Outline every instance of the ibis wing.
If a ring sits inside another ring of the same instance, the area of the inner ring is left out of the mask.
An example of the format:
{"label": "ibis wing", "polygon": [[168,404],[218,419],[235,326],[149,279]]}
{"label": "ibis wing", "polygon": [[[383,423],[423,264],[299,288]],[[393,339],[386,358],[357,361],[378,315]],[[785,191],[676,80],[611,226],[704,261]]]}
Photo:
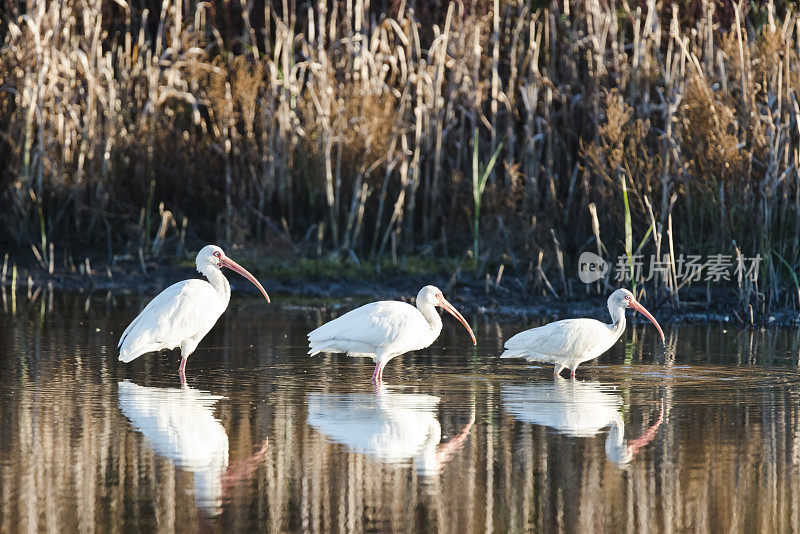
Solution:
{"label": "ibis wing", "polygon": [[308,334],[310,350],[309,354],[315,354],[322,351],[333,352],[346,352],[353,355],[372,355],[380,348],[401,341],[404,336],[412,335],[416,328],[410,328],[420,319],[424,320],[418,310],[409,304],[396,301],[382,301],[364,305],[341,316],[319,327]]}
{"label": "ibis wing", "polygon": [[168,287],[154,298],[131,323],[121,336],[118,346],[120,350],[120,360],[128,362],[145,353],[179,347],[184,340],[199,335],[204,335],[216,321],[222,311],[219,306],[219,298],[212,286],[207,282],[195,279],[180,282]]}
{"label": "ibis wing", "polygon": [[587,354],[598,346],[598,340],[611,337],[608,325],[593,319],[569,319],[551,323],[521,332],[506,341],[504,346],[506,350],[501,357],[520,357],[537,361],[549,362],[560,361],[571,356]]}

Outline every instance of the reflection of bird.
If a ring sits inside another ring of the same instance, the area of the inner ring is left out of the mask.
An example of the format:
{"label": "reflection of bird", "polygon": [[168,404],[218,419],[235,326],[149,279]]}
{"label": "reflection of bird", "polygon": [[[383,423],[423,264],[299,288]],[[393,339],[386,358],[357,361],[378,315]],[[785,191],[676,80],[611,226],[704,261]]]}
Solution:
{"label": "reflection of bird", "polygon": [[422,288],[418,294],[415,307],[403,302],[395,301],[383,301],[367,304],[349,312],[319,327],[308,334],[310,350],[309,354],[314,355],[320,352],[342,352],[352,356],[371,357],[377,363],[372,378],[373,382],[381,382],[383,369],[387,362],[396,356],[412,351],[426,348],[438,338],[442,328],[442,320],[434,307],[441,307],[451,314],[466,327],[475,345],[475,337],[466,320],[443,296],[439,289],[430,285]]}
{"label": "reflection of bird", "polygon": [[221,397],[191,388],[160,388],[139,386],[128,381],[118,383],[118,401],[120,409],[136,429],[146,437],[155,452],[175,462],[176,466],[193,473],[195,498],[200,508],[212,515],[221,512],[224,475],[228,466],[228,439],[224,426],[213,416],[213,406]]}
{"label": "reflection of bird", "polygon": [[636,453],[654,439],[658,428],[663,420],[663,404],[657,421],[640,437],[626,442],[624,438],[624,423],[622,415],[622,397],[599,383],[568,381],[559,377],[554,382],[516,386],[502,386],[503,405],[516,419],[529,423],[546,426],[564,434],[575,437],[590,437],[599,433],[603,428],[610,427],[605,446],[607,458],[614,463],[623,464],[630,462]]}
{"label": "reflection of bird", "polygon": [[470,420],[461,432],[445,443],[441,443],[441,427],[436,415],[436,407],[439,402],[438,397],[428,395],[392,392],[382,387],[374,394],[361,393],[339,394],[311,393],[308,397],[308,423],[331,440],[345,445],[354,452],[368,454],[385,463],[392,464],[404,464],[412,459],[416,468],[421,475],[426,476],[437,474],[450,457],[464,444],[475,419],[474,407]]}
{"label": "reflection of bird", "polygon": [[618,289],[608,298],[607,305],[613,322],[609,325],[594,319],[582,318],[557,321],[518,333],[505,342],[502,358],[522,358],[527,360],[555,364],[554,375],[558,375],[566,367],[570,368],[570,377],[575,379],[575,371],[580,363],[598,357],[608,350],[621,336],[626,327],[625,308],[632,308],[642,313],[656,326],[663,342],[664,338],[663,331],[655,319],[642,305],[638,303],[631,292],[625,289]]}
{"label": "reflection of bird", "polygon": [[122,334],[118,346],[120,350],[119,360],[127,363],[145,353],[180,347],[182,358],[179,371],[183,381],[187,359],[227,307],[230,299],[230,286],[226,277],[222,274],[221,267],[227,267],[237,272],[256,285],[269,303],[269,297],[259,282],[246,270],[224,254],[221,248],[214,245],[207,245],[196,256],[196,268],[209,280],[190,279],[172,285],[157,295],[131,323]]}

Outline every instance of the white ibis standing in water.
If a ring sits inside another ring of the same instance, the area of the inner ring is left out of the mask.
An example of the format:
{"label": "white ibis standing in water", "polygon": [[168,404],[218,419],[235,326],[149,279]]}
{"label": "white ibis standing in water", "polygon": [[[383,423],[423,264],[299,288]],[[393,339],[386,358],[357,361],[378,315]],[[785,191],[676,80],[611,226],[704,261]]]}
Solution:
{"label": "white ibis standing in water", "polygon": [[226,256],[220,247],[207,244],[196,256],[196,267],[208,280],[193,279],[181,281],[167,288],[155,297],[130,324],[123,333],[119,342],[119,360],[128,363],[143,354],[180,347],[182,358],[179,370],[180,377],[184,382],[187,359],[194,351],[201,340],[210,330],[227,307],[230,299],[230,286],[220,267],[226,267],[240,274],[256,285],[269,303],[269,297],[263,287],[248,271]]}
{"label": "white ibis standing in water", "polygon": [[607,302],[609,312],[612,318],[612,324],[606,324],[598,320],[585,318],[562,320],[554,322],[518,333],[505,342],[502,358],[522,358],[526,360],[555,364],[554,376],[558,376],[565,367],[571,370],[570,377],[575,379],[575,371],[579,364],[602,355],[620,338],[626,327],[625,308],[632,308],[646,316],[657,328],[663,343],[664,339],[663,331],[653,316],[637,301],[632,293],[625,289],[619,289],[610,295]]}
{"label": "white ibis standing in water", "polygon": [[308,353],[312,356],[320,352],[345,353],[350,356],[371,357],[376,364],[372,379],[375,383],[381,383],[383,368],[392,358],[410,351],[426,348],[438,338],[442,328],[442,320],[434,307],[441,307],[464,325],[476,345],[476,339],[466,320],[443,296],[441,291],[433,285],[422,287],[417,296],[415,307],[407,303],[396,301],[381,301],[367,304],[349,312],[319,327],[308,334],[310,349]]}

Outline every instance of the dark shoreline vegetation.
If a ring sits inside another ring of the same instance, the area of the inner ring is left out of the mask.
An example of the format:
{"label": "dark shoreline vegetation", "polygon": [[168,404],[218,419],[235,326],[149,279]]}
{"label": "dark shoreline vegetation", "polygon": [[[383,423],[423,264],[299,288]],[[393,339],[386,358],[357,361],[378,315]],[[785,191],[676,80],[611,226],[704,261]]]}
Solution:
{"label": "dark shoreline vegetation", "polygon": [[[604,293],[584,288],[569,297],[556,298],[532,294],[524,285],[524,280],[516,277],[487,277],[481,280],[470,273],[465,277],[456,260],[422,260],[412,257],[402,258],[407,261],[394,266],[390,261],[344,268],[338,259],[325,258],[277,263],[263,260],[258,254],[248,253],[241,262],[261,281],[272,297],[272,305],[293,310],[348,310],[371,301],[387,299],[411,301],[423,285],[432,284],[441,287],[458,309],[466,314],[554,320],[581,316],[608,321],[607,298],[614,288],[609,286]],[[18,268],[9,255],[0,270],[0,301],[4,312],[16,313],[19,301],[25,301],[28,309],[43,316],[52,305],[54,295],[85,294],[85,306],[115,304],[118,297],[141,295],[150,298],[171,284],[183,279],[200,277],[194,266],[194,255],[181,260],[173,257],[146,257],[143,261],[129,257],[117,257],[111,262],[85,259],[73,268],[58,267],[49,273],[48,266],[32,262]],[[794,327],[800,325],[800,318],[795,310],[786,308],[758,314],[755,309],[742,311],[735,289],[729,287],[727,292],[686,291],[679,307],[671,306],[668,301],[647,300],[647,307],[654,309],[660,323],[728,323],[741,326]],[[263,306],[263,300],[246,281],[232,272],[228,276],[234,297],[251,299]],[[647,322],[634,312],[629,319],[636,323]]]}
{"label": "dark shoreline vegetation", "polygon": [[[553,2],[343,2],[212,3],[163,1],[0,3],[0,247],[11,254],[1,283],[11,284],[12,263],[24,267],[16,281],[70,287],[141,287],[155,284],[152,266],[174,259],[188,271],[198,243],[216,242],[259,274],[302,294],[305,281],[322,289],[343,278],[340,291],[346,295],[364,285],[383,295],[431,280],[458,292],[470,306],[491,308],[491,301],[561,307],[586,300],[587,289],[576,277],[578,257],[586,251],[599,253],[613,265],[618,257],[667,257],[665,273],[637,286],[647,302],[674,316],[719,310],[744,323],[797,318],[800,293],[796,272],[800,263],[800,25],[796,2],[746,3],[687,1]],[[758,281],[680,284],[675,258],[682,254],[762,257]],[[588,288],[601,309],[608,288],[595,283]]]}

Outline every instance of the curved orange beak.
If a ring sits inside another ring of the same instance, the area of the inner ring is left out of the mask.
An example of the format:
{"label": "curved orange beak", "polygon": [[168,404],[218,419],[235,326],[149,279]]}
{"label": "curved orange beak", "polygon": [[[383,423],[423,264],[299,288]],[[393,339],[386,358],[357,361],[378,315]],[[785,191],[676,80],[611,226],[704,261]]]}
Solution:
{"label": "curved orange beak", "polygon": [[665,339],[664,334],[660,326],[654,317],[639,303],[635,300],[631,300],[628,306],[641,313],[651,321],[657,329],[659,333],[662,340],[662,344],[665,344]]}
{"label": "curved orange beak", "polygon": [[254,276],[236,262],[228,257],[224,257],[220,259],[222,265],[238,273],[255,285],[261,292],[269,304],[270,299],[267,293],[263,287]]}
{"label": "curved orange beak", "polygon": [[452,315],[466,328],[473,341],[473,345],[476,345],[476,339],[474,333],[465,319],[445,298],[440,298],[439,306]]}

